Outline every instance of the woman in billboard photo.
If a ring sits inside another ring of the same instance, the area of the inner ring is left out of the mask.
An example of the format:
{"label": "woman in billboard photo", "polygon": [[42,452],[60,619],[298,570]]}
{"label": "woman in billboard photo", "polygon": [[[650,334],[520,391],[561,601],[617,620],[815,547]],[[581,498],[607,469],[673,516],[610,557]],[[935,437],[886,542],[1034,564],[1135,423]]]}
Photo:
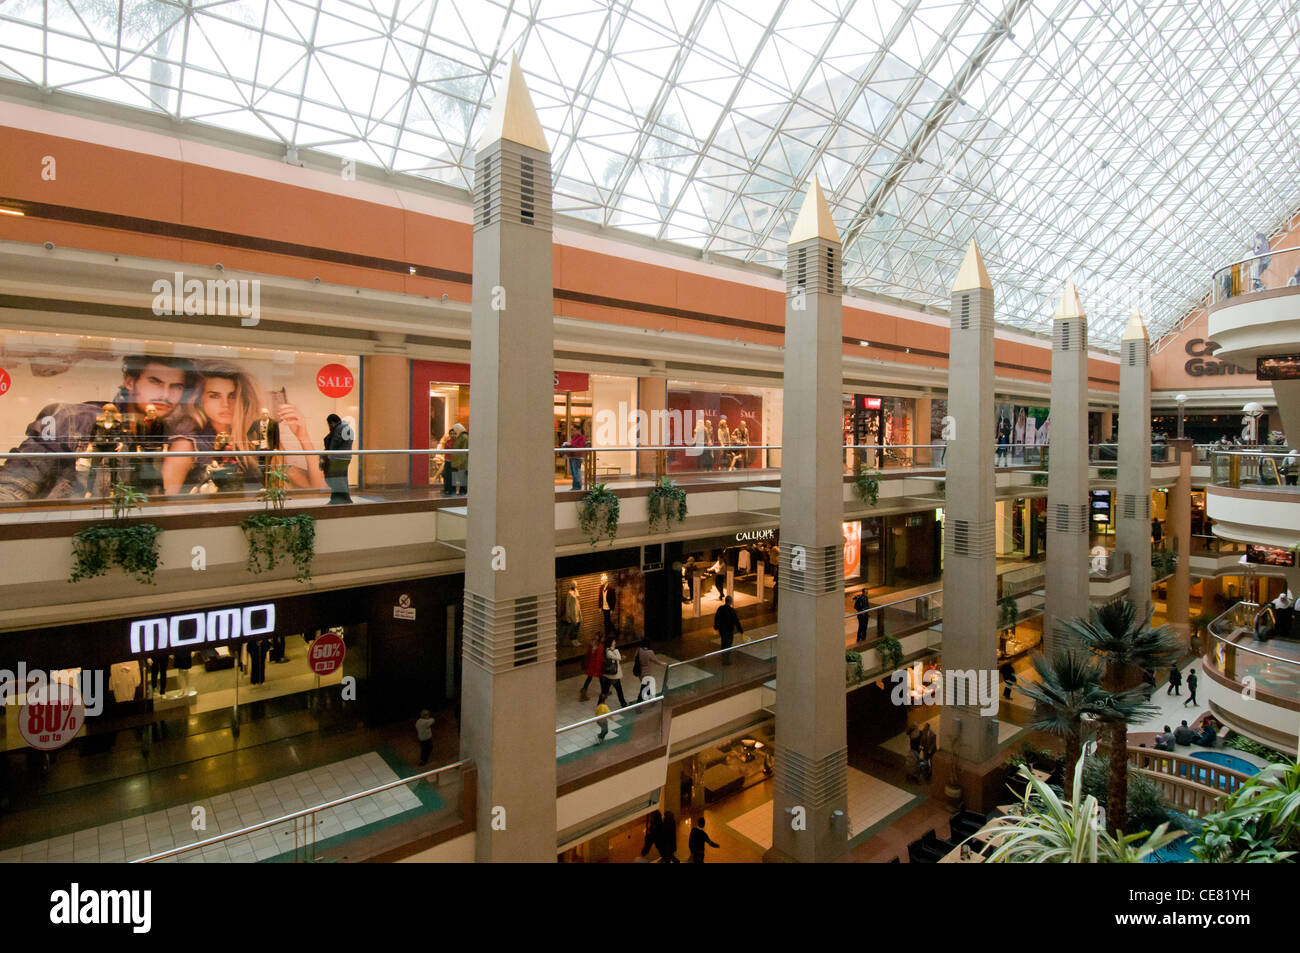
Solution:
{"label": "woman in billboard photo", "polygon": [[[260,449],[262,398],[255,382],[239,365],[222,361],[196,362],[198,381],[193,402],[179,417],[169,421],[171,437],[168,447],[171,451],[198,451],[199,457],[167,457],[163,465],[164,491],[169,495],[262,485],[262,473],[256,457],[238,457],[237,478],[232,480],[228,468],[213,457],[218,435],[226,435],[224,443],[229,450],[244,451]],[[307,465],[288,467],[289,486],[297,488],[326,488],[326,482],[316,455],[308,453],[303,457]],[[305,420],[294,405],[286,403],[277,407],[275,418],[296,437],[303,451],[314,450]],[[283,458],[272,458],[272,466],[279,466]]]}

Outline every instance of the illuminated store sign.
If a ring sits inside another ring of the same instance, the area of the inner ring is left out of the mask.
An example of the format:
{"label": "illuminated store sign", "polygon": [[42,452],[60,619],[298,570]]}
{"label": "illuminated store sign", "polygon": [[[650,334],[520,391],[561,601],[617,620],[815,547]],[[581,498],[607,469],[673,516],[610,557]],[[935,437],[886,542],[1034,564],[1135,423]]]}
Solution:
{"label": "illuminated store sign", "polygon": [[775,539],[776,529],[767,529],[758,531],[740,532],[736,533],[734,539],[738,542],[751,542]]}
{"label": "illuminated store sign", "polygon": [[157,650],[195,648],[211,642],[225,642],[273,634],[275,627],[276,616],[275,605],[271,603],[238,608],[226,608],[151,619],[132,621],[130,628],[130,646],[133,653],[145,653]]}

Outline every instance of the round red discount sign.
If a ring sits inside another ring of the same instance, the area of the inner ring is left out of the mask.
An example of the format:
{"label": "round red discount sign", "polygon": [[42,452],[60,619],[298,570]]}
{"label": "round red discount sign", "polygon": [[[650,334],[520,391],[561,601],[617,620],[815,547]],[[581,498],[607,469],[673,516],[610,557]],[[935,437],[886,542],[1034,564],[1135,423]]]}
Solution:
{"label": "round red discount sign", "polygon": [[29,745],[39,750],[52,751],[61,748],[74,738],[85,724],[85,709],[79,692],[75,687],[60,683],[37,687],[28,692],[26,702],[19,714],[19,727],[21,735]]}
{"label": "round red discount sign", "polygon": [[355,385],[355,378],[351,371],[342,364],[332,363],[324,366],[318,371],[316,379],[318,388],[326,397],[337,398],[347,396],[353,389]]}
{"label": "round red discount sign", "polygon": [[346,646],[341,636],[333,633],[326,633],[315,640],[311,647],[309,657],[309,663],[314,674],[321,676],[332,674],[342,665],[346,652]]}
{"label": "round red discount sign", "polygon": [[11,378],[8,372],[2,368],[0,368],[0,396],[2,396],[8,392],[12,383]]}

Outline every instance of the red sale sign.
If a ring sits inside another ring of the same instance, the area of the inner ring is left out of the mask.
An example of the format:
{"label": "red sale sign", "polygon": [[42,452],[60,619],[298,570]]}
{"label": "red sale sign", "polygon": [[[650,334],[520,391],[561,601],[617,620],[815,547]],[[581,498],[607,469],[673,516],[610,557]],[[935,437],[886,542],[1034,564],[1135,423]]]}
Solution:
{"label": "red sale sign", "polygon": [[355,385],[355,378],[351,371],[341,364],[334,363],[323,366],[317,373],[316,382],[321,393],[328,397],[337,398],[347,396],[353,389]]}
{"label": "red sale sign", "polygon": [[48,686],[35,688],[27,694],[27,702],[19,712],[19,727],[21,735],[31,747],[44,751],[52,751],[61,748],[74,738],[84,725],[86,714],[79,691],[74,687],[60,683]]}
{"label": "red sale sign", "polygon": [[12,383],[11,378],[8,372],[2,368],[0,368],[0,396],[2,396],[8,392]]}
{"label": "red sale sign", "polygon": [[342,665],[346,652],[346,646],[341,636],[333,633],[326,633],[313,642],[309,655],[309,663],[313,673],[319,676],[330,675]]}

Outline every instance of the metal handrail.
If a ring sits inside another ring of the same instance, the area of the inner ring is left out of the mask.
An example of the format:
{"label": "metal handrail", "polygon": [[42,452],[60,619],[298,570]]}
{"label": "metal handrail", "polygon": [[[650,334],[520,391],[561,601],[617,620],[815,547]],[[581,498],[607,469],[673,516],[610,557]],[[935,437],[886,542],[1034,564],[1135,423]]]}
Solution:
{"label": "metal handrail", "polygon": [[668,671],[675,667],[695,663],[704,659],[732,652],[744,647],[749,647],[779,638],[777,633],[762,638],[737,644],[729,648],[718,650],[688,659],[667,663],[665,677],[666,684]]}
{"label": "metal handrail", "polygon": [[1216,276],[1220,274],[1224,271],[1236,266],[1264,258],[1270,258],[1274,256],[1300,250],[1300,246],[1293,246],[1289,247],[1273,249],[1261,254],[1254,254],[1232,262],[1226,265],[1221,266],[1214,271],[1212,275]]}
{"label": "metal handrail", "polygon": [[130,863],[149,863],[210,846],[280,824],[289,822],[404,785],[424,780],[467,765],[469,761],[459,761],[424,773],[384,784],[365,791],[257,824],[232,832],[218,835],[187,845],[137,859]]}
{"label": "metal handrail", "polygon": [[857,618],[862,615],[907,603],[922,598],[927,598],[936,594],[942,594],[944,590],[940,587],[926,592],[913,595],[891,602],[871,606],[867,609],[860,612],[851,612],[843,616],[845,620]]}
{"label": "metal handrail", "polygon": [[627,711],[645,706],[663,702],[664,697],[662,692],[652,698],[621,707],[617,712],[613,711],[606,714],[596,715],[558,728],[554,731],[558,735],[566,731],[605,720]]}

